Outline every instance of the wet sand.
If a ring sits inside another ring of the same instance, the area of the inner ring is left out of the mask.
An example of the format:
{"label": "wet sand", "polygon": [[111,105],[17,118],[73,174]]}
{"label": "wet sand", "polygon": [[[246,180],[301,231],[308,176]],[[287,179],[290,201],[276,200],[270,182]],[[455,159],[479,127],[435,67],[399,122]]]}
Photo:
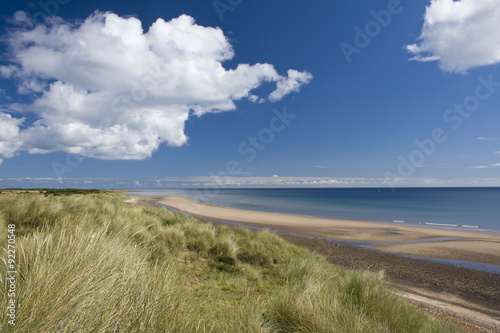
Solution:
{"label": "wet sand", "polygon": [[[416,255],[428,255],[453,259],[476,260],[490,263],[497,262],[499,236],[470,232],[462,232],[429,228],[408,227],[390,224],[319,219],[278,214],[252,212],[202,205],[185,198],[153,196],[130,196],[127,201],[141,204],[152,205],[159,203],[183,212],[208,217],[201,220],[207,223],[226,224],[220,220],[237,222],[250,227],[266,228],[279,232],[281,237],[292,243],[307,248],[312,252],[323,255],[330,263],[350,269],[384,270],[388,280],[401,295],[432,315],[460,326],[471,332],[500,332],[500,275],[423,260],[413,259],[390,253],[392,251]],[[365,241],[373,240],[394,242],[401,241],[405,242],[440,237],[462,237],[460,239],[422,243],[386,244],[371,245],[387,252],[374,251],[368,248],[344,245],[321,239],[328,235],[332,238]],[[319,238],[304,237],[311,236]]]}
{"label": "wet sand", "polygon": [[374,248],[388,252],[412,255],[425,257],[449,259],[481,262],[496,265],[500,265],[500,241],[484,239],[482,240],[455,240],[431,243],[397,244],[383,244],[373,246]]}
{"label": "wet sand", "polygon": [[[165,197],[157,202],[180,211],[209,218],[237,222],[245,225],[270,229],[282,233],[302,235],[313,237],[355,241],[366,241],[374,248],[388,252],[435,258],[470,261],[500,265],[500,235],[496,235],[469,231],[449,230],[427,227],[414,227],[396,224],[355,221],[338,220],[243,210],[213,206],[199,203],[184,197]],[[418,243],[386,244],[372,244],[379,242],[410,242],[419,241]],[[444,236],[444,241],[434,241]]]}

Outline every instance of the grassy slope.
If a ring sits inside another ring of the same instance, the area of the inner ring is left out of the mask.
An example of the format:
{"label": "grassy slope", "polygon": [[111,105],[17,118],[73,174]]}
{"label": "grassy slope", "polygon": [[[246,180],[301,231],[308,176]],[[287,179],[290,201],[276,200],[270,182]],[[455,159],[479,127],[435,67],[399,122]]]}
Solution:
{"label": "grassy slope", "polygon": [[[7,324],[4,308],[0,313],[0,332],[293,332],[458,332],[456,328],[429,318],[395,295],[384,281],[381,273],[345,270],[329,264],[321,257],[290,244],[268,232],[255,232],[241,228],[215,227],[190,217],[160,208],[150,208],[124,202],[121,194],[104,193],[66,196],[47,196],[35,194],[16,194],[0,195],[0,246],[6,248],[7,223],[16,223],[19,281],[17,287],[17,319],[15,328]],[[0,262],[0,283],[6,291],[6,265]],[[1,290],[0,301],[3,307],[8,301],[6,293]],[[4,262],[6,255],[3,249],[1,257]]]}

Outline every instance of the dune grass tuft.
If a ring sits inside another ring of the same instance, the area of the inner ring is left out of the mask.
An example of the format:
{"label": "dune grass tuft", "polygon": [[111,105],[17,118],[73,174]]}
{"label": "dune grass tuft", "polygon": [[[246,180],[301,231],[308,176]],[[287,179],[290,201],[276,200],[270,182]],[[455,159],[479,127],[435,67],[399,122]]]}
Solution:
{"label": "dune grass tuft", "polygon": [[[15,224],[18,278],[16,289],[17,318],[15,326],[10,326],[3,310],[0,315],[0,331],[5,332],[460,332],[458,328],[431,318],[410,305],[394,293],[385,281],[382,272],[348,271],[329,264],[323,258],[291,244],[267,231],[256,232],[241,228],[220,227],[201,222],[194,218],[161,208],[145,207],[125,202],[122,194],[105,192],[58,196],[42,194],[0,194],[0,246],[2,250],[0,269],[0,285],[7,290],[6,267],[7,224]],[[6,305],[9,300],[6,292],[1,292],[0,304]]]}

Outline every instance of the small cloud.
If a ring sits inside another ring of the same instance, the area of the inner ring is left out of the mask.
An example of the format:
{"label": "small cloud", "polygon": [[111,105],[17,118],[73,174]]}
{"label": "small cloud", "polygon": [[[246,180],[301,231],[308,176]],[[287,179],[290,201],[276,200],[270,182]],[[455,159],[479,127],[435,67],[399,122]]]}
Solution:
{"label": "small cloud", "polygon": [[489,168],[489,166],[474,166],[470,168],[476,169],[480,169]]}
{"label": "small cloud", "polygon": [[[417,55],[409,59],[410,61],[429,62],[436,61],[440,59],[439,56],[423,56]],[[412,53],[419,52],[418,46],[415,44],[411,44],[413,45],[408,45],[406,48],[408,51]]]}
{"label": "small cloud", "polygon": [[273,178],[279,178],[279,176],[277,175],[273,175]]}
{"label": "small cloud", "polygon": [[235,176],[252,176],[253,174],[252,172],[240,171],[239,172],[237,171],[232,174]]}
{"label": "small cloud", "polygon": [[492,138],[483,137],[479,137],[476,139],[481,140],[492,140]]}
{"label": "small cloud", "polygon": [[312,167],[316,168],[328,169],[331,167],[320,165],[317,165]]}
{"label": "small cloud", "polygon": [[259,98],[259,97],[253,94],[249,94],[248,98],[249,100],[250,101],[255,103],[258,102]]}
{"label": "small cloud", "polygon": [[496,151],[498,152],[494,152],[494,154],[500,154],[500,151]]}
{"label": "small cloud", "polygon": [[282,77],[277,83],[276,90],[269,95],[269,101],[274,102],[281,100],[285,96],[292,92],[298,92],[301,86],[309,83],[312,78],[312,74],[308,72],[300,72],[296,70],[290,69],[287,74],[287,77]]}
{"label": "small cloud", "polygon": [[429,166],[427,165],[416,165],[415,167],[420,168],[424,168]]}
{"label": "small cloud", "polygon": [[34,23],[32,19],[25,11],[19,10],[14,13],[12,18],[7,20],[9,21],[8,22],[14,25],[22,27],[31,27],[35,24]]}
{"label": "small cloud", "polygon": [[92,184],[93,182],[89,180],[84,180],[84,183],[87,184]]}
{"label": "small cloud", "polygon": [[490,165],[494,167],[500,166],[500,163],[497,163],[495,164]]}

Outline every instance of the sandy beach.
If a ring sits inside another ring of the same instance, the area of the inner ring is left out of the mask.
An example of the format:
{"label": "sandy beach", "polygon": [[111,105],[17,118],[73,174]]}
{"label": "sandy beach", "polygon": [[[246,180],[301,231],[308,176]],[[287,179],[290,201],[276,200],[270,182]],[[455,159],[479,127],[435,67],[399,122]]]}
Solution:
{"label": "sandy beach", "polygon": [[[308,249],[323,256],[331,263],[349,269],[384,270],[388,280],[402,296],[431,312],[434,316],[460,324],[471,332],[497,332],[500,328],[500,275],[491,273],[424,260],[411,259],[393,253],[408,254],[418,256],[451,259],[496,264],[500,263],[500,236],[482,233],[439,229],[426,227],[409,227],[405,225],[323,219],[310,217],[249,211],[205,205],[183,197],[167,197],[151,195],[132,195],[125,201],[149,205],[161,204],[176,210],[199,216],[208,223],[225,224],[219,220],[236,222],[244,226],[264,228],[279,232],[281,237],[292,243]],[[331,238],[350,241],[375,241],[380,243],[369,248],[335,243],[321,238]],[[450,237],[454,240],[442,241],[437,237]],[[374,251],[373,248],[384,251]]]}
{"label": "sandy beach", "polygon": [[[370,222],[338,220],[243,210],[213,206],[199,203],[184,197],[164,197],[157,202],[180,211],[208,218],[237,222],[246,225],[274,230],[283,233],[303,235],[314,237],[356,241],[382,242],[382,244],[373,245],[374,248],[388,252],[436,258],[470,261],[500,265],[500,235],[496,235],[477,232],[441,229],[426,227],[414,227],[402,225]],[[435,241],[442,237],[447,237],[442,241]],[[418,243],[404,243],[418,240]]]}

